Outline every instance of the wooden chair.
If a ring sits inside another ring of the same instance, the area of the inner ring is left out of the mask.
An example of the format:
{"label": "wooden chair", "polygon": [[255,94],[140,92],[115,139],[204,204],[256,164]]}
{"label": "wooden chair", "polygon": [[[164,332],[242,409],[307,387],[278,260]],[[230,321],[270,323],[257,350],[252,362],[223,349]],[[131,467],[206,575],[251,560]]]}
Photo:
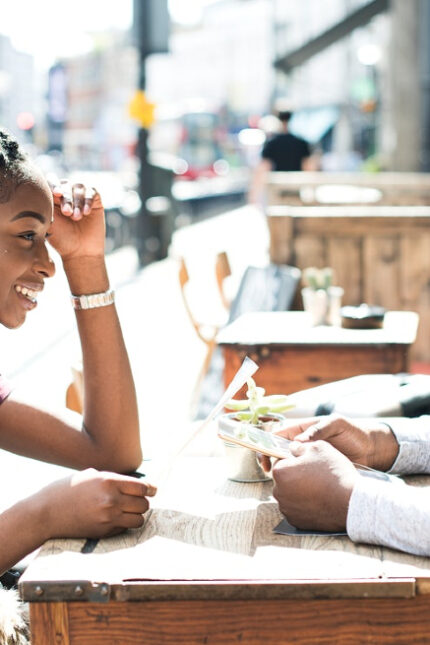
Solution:
{"label": "wooden chair", "polygon": [[[206,354],[195,384],[192,397],[192,407],[197,399],[201,383],[208,370],[214,350],[216,346],[216,337],[222,323],[199,320],[195,316],[190,305],[187,295],[187,288],[189,285],[190,279],[186,263],[184,258],[180,258],[178,276],[183,302],[189,318],[199,339],[206,345]],[[217,283],[222,291],[222,275],[228,265],[228,260],[226,256],[222,263],[216,270]],[[228,306],[227,300],[225,300],[226,306]]]}
{"label": "wooden chair", "polygon": [[229,311],[231,303],[231,298],[227,295],[225,287],[225,283],[227,278],[232,275],[230,264],[227,253],[224,251],[217,253],[215,266],[216,280],[222,304]]}

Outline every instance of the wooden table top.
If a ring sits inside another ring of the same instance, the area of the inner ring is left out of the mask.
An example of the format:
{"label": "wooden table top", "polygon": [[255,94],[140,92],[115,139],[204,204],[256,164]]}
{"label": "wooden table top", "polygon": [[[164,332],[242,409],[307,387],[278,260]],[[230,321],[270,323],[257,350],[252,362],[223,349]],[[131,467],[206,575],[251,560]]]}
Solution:
{"label": "wooden table top", "polygon": [[385,314],[383,327],[379,329],[351,329],[334,326],[313,326],[311,318],[307,312],[299,311],[292,311],[282,312],[252,312],[244,314],[222,329],[217,336],[217,344],[222,345],[349,345],[411,344],[415,341],[419,319],[418,314],[414,312],[396,311],[390,311]]}
{"label": "wooden table top", "polygon": [[[228,598],[397,597],[408,598],[420,593],[430,593],[430,559],[405,554],[376,546],[356,545],[345,536],[288,536],[275,534],[273,530],[282,518],[272,494],[272,483],[238,483],[227,480],[224,471],[223,447],[212,424],[193,442],[186,454],[172,462],[167,477],[151,479],[160,485],[158,494],[152,501],[144,527],[97,543],[78,539],[48,541],[23,575],[20,586],[24,599],[34,601],[65,600],[98,600]],[[422,485],[430,482],[428,477],[413,478],[413,483]]]}

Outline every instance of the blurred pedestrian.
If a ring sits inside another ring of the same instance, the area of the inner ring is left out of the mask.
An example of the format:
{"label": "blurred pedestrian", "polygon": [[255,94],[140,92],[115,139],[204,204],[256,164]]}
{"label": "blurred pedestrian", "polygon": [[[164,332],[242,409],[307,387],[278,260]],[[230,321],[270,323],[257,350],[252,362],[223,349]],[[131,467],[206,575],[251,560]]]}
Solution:
{"label": "blurred pedestrian", "polygon": [[[52,537],[94,537],[114,535],[131,527],[140,527],[149,505],[147,498],[156,492],[152,486],[126,474],[138,468],[142,459],[137,406],[134,383],[107,273],[104,254],[105,225],[103,205],[99,193],[80,184],[70,185],[66,180],[51,189],[40,172],[21,150],[16,140],[0,127],[0,323],[11,329],[21,327],[30,312],[37,307],[37,299],[47,279],[54,275],[55,267],[50,257],[47,240],[58,253],[70,287],[82,350],[85,407],[82,418],[76,415],[76,421],[50,413],[19,401],[4,378],[0,375],[0,448],[18,454],[76,469],[81,471],[43,488],[0,514],[0,575]],[[40,374],[41,378],[49,389],[48,375]],[[45,340],[34,335],[34,344]]]}
{"label": "blurred pedestrian", "polygon": [[318,165],[316,160],[311,151],[309,143],[303,139],[290,133],[288,129],[290,120],[293,114],[291,110],[279,110],[277,116],[280,126],[280,132],[268,138],[263,148],[261,155],[261,159],[254,172],[249,193],[249,202],[256,204],[261,202],[264,185],[267,173],[273,171],[307,171],[318,170]]}

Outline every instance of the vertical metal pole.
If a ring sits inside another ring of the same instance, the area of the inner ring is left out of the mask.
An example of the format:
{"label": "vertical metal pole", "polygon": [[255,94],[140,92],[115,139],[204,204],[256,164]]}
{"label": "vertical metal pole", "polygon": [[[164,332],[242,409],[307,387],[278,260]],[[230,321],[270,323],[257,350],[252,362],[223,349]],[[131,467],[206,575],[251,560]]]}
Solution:
{"label": "vertical metal pole", "polygon": [[[140,126],[138,134],[137,152],[140,164],[139,175],[139,194],[141,202],[141,207],[138,219],[136,246],[140,265],[144,266],[158,259],[159,240],[153,217],[148,211],[147,204],[148,198],[152,196],[152,170],[148,160],[148,139],[149,133],[146,128]],[[148,54],[148,44],[144,35],[145,31],[139,23],[135,26],[139,35],[139,75],[138,86],[140,90],[145,91],[146,85],[146,58]],[[148,7],[147,0],[135,0],[135,12],[134,21],[148,21]],[[138,2],[140,6],[136,8]]]}
{"label": "vertical metal pole", "polygon": [[419,56],[420,72],[421,128],[420,170],[426,172],[430,172],[430,40],[428,36],[430,25],[430,6],[427,0],[420,0],[419,11]]}
{"label": "vertical metal pole", "polygon": [[[146,205],[148,197],[149,175],[148,152],[148,131],[145,127],[140,127],[138,133],[138,156],[140,164],[139,171],[139,194],[141,202],[137,231],[138,236],[137,243],[137,249],[140,265],[143,266],[150,263],[153,259],[152,255],[148,252],[147,243],[151,236],[149,217]],[[139,81],[139,89],[145,91],[146,81],[145,65],[146,59],[146,54],[144,50],[144,43],[140,43],[140,50]]]}

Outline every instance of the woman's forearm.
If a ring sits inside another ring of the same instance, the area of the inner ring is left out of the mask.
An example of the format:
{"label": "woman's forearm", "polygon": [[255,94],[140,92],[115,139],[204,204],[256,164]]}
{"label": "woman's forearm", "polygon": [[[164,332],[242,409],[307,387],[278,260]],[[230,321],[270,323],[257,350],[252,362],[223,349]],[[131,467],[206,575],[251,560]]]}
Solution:
{"label": "woman's forearm", "polygon": [[36,495],[19,502],[0,514],[0,574],[13,566],[24,557],[39,547],[48,539],[49,535],[41,507],[37,502]]}
{"label": "woman's forearm", "polygon": [[[82,347],[84,386],[84,428],[97,448],[96,452],[98,463],[92,465],[101,468],[127,472],[138,467],[142,458],[140,442],[137,401],[132,373],[115,305],[110,305],[102,307],[76,311],[77,323]],[[64,267],[72,294],[79,295],[104,292],[110,288],[104,257],[90,257],[64,262]]]}

